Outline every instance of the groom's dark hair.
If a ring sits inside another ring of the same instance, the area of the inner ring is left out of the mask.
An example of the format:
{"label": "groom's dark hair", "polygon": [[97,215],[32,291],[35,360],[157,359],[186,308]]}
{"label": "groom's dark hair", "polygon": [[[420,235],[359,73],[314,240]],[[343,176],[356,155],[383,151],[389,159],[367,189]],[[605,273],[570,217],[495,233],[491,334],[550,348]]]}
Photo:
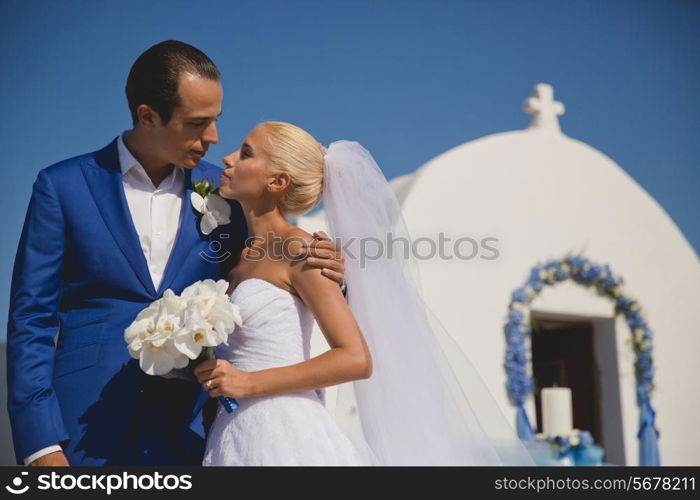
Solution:
{"label": "groom's dark hair", "polygon": [[173,109],[179,105],[178,82],[181,73],[186,72],[215,81],[220,81],[221,77],[219,70],[207,55],[195,47],[177,40],[167,40],[152,46],[139,56],[132,66],[127,79],[126,90],[127,99],[134,125],[138,123],[137,108],[144,103],[154,109],[159,115],[165,125],[170,121]]}

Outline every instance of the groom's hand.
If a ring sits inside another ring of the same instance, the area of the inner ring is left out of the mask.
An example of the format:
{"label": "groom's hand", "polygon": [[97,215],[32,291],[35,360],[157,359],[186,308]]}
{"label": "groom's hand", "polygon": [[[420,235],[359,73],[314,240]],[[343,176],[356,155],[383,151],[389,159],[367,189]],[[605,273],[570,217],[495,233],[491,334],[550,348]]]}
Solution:
{"label": "groom's hand", "polygon": [[70,466],[69,462],[62,451],[55,451],[42,456],[30,463],[29,464],[30,467],[42,466]]}
{"label": "groom's hand", "polygon": [[301,253],[296,256],[300,259],[306,257],[306,262],[313,267],[321,268],[324,275],[342,285],[344,281],[344,274],[345,270],[344,263],[344,258],[341,252],[341,246],[331,240],[325,232],[321,231],[313,232],[314,241],[310,245],[302,247]]}

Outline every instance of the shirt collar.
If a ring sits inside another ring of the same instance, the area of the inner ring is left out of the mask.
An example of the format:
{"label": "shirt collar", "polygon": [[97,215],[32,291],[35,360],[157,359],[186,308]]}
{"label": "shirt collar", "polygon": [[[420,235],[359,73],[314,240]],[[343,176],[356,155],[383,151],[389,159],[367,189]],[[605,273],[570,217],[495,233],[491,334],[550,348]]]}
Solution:
{"label": "shirt collar", "polygon": [[[120,167],[122,175],[126,175],[127,172],[134,167],[139,167],[143,170],[142,166],[125,145],[125,140],[132,130],[126,130],[118,137],[117,144]],[[169,180],[175,177],[181,177],[184,173],[184,167],[177,166],[174,168],[175,176],[169,176]]]}
{"label": "shirt collar", "polygon": [[132,168],[140,164],[126,146],[124,140],[129,135],[130,131],[128,130],[122,133],[118,138],[117,144],[118,148],[118,152],[120,167],[123,176]]}

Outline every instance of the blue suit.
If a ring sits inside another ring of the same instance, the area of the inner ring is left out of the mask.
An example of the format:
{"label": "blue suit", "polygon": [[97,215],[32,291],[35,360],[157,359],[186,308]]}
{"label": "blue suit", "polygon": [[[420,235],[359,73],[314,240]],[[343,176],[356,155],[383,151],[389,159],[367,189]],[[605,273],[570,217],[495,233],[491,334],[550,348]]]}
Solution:
{"label": "blue suit", "polygon": [[217,404],[197,383],[146,376],[129,354],[122,333],[140,311],[169,288],[178,293],[195,281],[208,278],[217,279],[238,260],[248,230],[240,205],[232,200],[231,224],[223,225],[206,237],[199,231],[199,215],[189,202],[194,180],[206,179],[218,185],[221,168],[204,162],[194,169],[187,169],[181,226],[159,289],[155,291],[125,197],[116,140],[100,151],[68,159],[40,171],[34,186],[14,264],[7,335],[8,404],[17,464],[27,456],[47,446],[60,442],[71,465],[174,465],[202,463],[206,426]]}

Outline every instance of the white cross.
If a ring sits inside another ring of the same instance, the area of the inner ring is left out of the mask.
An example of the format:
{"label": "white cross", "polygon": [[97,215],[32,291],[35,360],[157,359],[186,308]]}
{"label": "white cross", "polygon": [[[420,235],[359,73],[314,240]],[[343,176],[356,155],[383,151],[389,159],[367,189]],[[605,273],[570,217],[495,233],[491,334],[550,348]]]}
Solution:
{"label": "white cross", "polygon": [[534,88],[533,93],[533,97],[529,97],[525,102],[523,106],[524,111],[532,116],[530,128],[554,131],[559,132],[560,130],[558,119],[557,117],[564,114],[565,108],[562,102],[553,100],[553,89],[551,85],[543,83],[539,83]]}

